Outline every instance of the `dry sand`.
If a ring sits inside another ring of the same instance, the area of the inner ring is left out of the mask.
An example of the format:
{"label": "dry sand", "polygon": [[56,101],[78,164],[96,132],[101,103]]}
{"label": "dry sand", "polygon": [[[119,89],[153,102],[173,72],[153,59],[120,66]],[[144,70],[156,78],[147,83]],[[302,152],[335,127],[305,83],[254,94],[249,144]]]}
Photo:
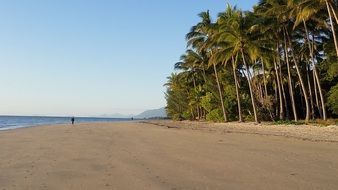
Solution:
{"label": "dry sand", "polygon": [[148,123],[163,127],[183,129],[198,130],[206,132],[227,133],[250,134],[270,136],[280,136],[310,141],[319,142],[334,142],[338,143],[338,126],[336,125],[327,126],[313,125],[276,125],[272,123],[267,122],[258,124],[251,122],[240,123],[238,122],[218,123],[187,121],[156,120],[146,121],[143,123]]}
{"label": "dry sand", "polygon": [[288,189],[317,189],[334,190],[338,189],[338,143],[332,142],[313,142],[280,136],[254,135],[247,133],[211,133],[204,130],[195,130],[168,128],[142,123],[97,123],[93,124],[64,125],[37,127],[0,132],[0,190],[35,190],[44,189],[57,190],[61,189],[66,190],[145,189],[202,189],[265,189],[269,190]]}

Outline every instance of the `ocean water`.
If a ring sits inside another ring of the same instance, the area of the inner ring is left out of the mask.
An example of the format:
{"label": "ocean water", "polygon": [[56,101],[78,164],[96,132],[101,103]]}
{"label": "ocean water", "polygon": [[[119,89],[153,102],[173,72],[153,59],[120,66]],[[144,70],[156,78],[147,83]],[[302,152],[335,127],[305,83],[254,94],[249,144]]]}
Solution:
{"label": "ocean water", "polygon": [[[56,117],[34,116],[0,116],[0,131],[3,130],[7,130],[20,128],[36,126],[42,125],[63,124],[71,123],[71,117]],[[131,119],[111,118],[104,118],[84,117],[75,117],[75,123],[79,123],[98,122],[110,122],[127,121]]]}

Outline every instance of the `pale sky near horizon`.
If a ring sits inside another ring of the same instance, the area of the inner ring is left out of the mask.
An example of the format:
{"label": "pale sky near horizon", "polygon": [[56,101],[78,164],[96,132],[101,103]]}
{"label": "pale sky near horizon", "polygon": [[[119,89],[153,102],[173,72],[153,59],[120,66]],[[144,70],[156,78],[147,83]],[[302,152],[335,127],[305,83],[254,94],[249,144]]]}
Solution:
{"label": "pale sky near horizon", "polygon": [[166,77],[174,71],[173,66],[177,61],[186,48],[185,37],[191,26],[199,21],[197,14],[202,11],[209,10],[214,17],[224,9],[227,2],[245,10],[250,9],[258,0],[215,0],[211,1],[201,0],[172,0],[168,1],[150,0],[20,0],[0,0],[0,115],[57,115],[94,116],[117,113],[128,114],[136,114],[148,109],[160,108],[166,105],[164,96]]}

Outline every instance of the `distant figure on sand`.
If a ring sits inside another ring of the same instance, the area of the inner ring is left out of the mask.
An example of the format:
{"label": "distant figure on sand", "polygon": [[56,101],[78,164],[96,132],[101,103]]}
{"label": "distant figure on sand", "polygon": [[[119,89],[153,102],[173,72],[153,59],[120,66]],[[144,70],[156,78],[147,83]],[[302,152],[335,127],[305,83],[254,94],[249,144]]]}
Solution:
{"label": "distant figure on sand", "polygon": [[76,118],[72,117],[71,120],[72,125],[74,125],[75,119]]}

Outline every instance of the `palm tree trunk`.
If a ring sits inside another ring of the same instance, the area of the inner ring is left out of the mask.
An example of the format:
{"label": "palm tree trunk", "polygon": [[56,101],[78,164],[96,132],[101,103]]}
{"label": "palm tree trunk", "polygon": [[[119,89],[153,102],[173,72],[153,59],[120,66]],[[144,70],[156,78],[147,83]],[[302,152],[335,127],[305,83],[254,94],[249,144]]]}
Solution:
{"label": "palm tree trunk", "polygon": [[265,98],[267,98],[268,94],[267,88],[267,84],[266,80],[265,71],[264,61],[262,57],[261,59],[262,64],[263,76],[264,89],[265,93]]}
{"label": "palm tree trunk", "polygon": [[216,66],[214,63],[213,66],[215,75],[218,88],[220,98],[222,109],[224,120],[226,123],[227,121],[227,117],[224,105],[223,96],[220,84],[218,75]]}
{"label": "palm tree trunk", "polygon": [[[304,94],[302,92],[301,86],[299,89],[300,101],[301,107],[300,105],[301,113],[303,113],[307,110],[304,109]],[[297,91],[297,89],[295,86],[295,91]],[[297,95],[297,92],[296,93]]]}
{"label": "palm tree trunk", "polygon": [[313,72],[316,83],[314,84],[317,84],[320,98],[321,103],[321,107],[322,111],[321,110],[323,120],[327,120],[326,108],[325,104],[324,100],[325,102],[324,98],[321,85],[320,83],[319,76],[317,70],[317,69],[314,65],[313,70]]}
{"label": "palm tree trunk", "polygon": [[263,105],[264,99],[264,95],[262,94],[264,94],[262,86],[260,82],[259,83],[259,80],[257,85],[259,86],[257,86],[259,93],[260,99],[260,101]]}
{"label": "palm tree trunk", "polygon": [[[275,75],[274,82],[274,91],[275,95],[274,93],[275,103],[278,104],[279,102],[279,98],[280,98],[278,93],[279,93],[277,84],[277,80],[278,80],[276,76]],[[274,111],[275,120],[279,114],[279,106],[274,106],[275,110]]]}
{"label": "palm tree trunk", "polygon": [[[193,82],[195,93],[197,91],[197,87],[194,75],[192,75]],[[199,106],[198,105],[196,107],[197,115],[198,121],[200,119]],[[199,97],[195,97],[197,101],[198,98]],[[194,114],[194,116],[194,121],[196,118]]]}
{"label": "palm tree trunk", "polygon": [[307,77],[307,81],[309,92],[310,99],[311,111],[311,119],[314,120],[315,118],[314,106],[313,99],[312,88],[310,80],[310,69],[311,63],[312,62],[314,65],[313,50],[313,46],[311,45],[308,32],[305,20],[303,18],[303,24],[305,29],[306,35],[305,40],[304,38],[305,43],[307,43],[309,47],[310,57],[311,57],[311,62],[307,59],[306,73]]}
{"label": "palm tree trunk", "polygon": [[316,103],[316,106],[317,108],[321,119],[323,116],[321,107],[319,103],[318,92],[316,83],[317,83],[314,72],[313,70],[313,77],[314,91]]}
{"label": "palm tree trunk", "polygon": [[288,34],[287,30],[285,31],[288,39],[290,49],[292,49],[291,53],[292,59],[293,57],[293,62],[294,62],[297,73],[301,86],[302,91],[304,96],[304,99],[306,107],[306,115],[305,122],[307,123],[309,121],[310,115],[310,110],[308,97],[304,83],[298,64],[298,63],[295,58],[295,56],[293,52],[290,36]]}
{"label": "palm tree trunk", "polygon": [[288,52],[286,36],[285,31],[284,32],[284,47],[286,63],[287,63],[288,77],[289,90],[291,101],[294,117],[294,120],[297,121],[298,121],[297,113],[295,104],[293,88],[292,83],[290,67]]}
{"label": "palm tree trunk", "polygon": [[232,57],[232,58],[233,74],[235,82],[236,95],[238,108],[238,116],[239,122],[243,122],[241,110],[241,105],[239,92],[238,81],[236,71],[236,63],[234,59],[234,57]]}
{"label": "palm tree trunk", "polygon": [[[312,70],[313,81],[314,91],[315,89],[314,93],[315,95],[316,106],[318,110],[320,117],[321,118],[323,118],[323,115],[321,107],[319,103],[318,93],[317,86],[317,81],[315,75],[314,70]],[[312,47],[311,51],[314,52],[314,39],[312,42]]]}
{"label": "palm tree trunk", "polygon": [[191,112],[191,116],[193,121],[197,118],[195,116],[194,109],[192,108],[190,110]]}
{"label": "palm tree trunk", "polygon": [[283,100],[281,86],[280,78],[278,72],[277,63],[276,65],[276,61],[274,58],[274,64],[276,76],[277,84],[278,88],[279,102],[280,109],[279,114],[279,119],[282,120],[284,119],[284,111]]}
{"label": "palm tree trunk", "polygon": [[[289,120],[290,120],[290,111],[288,102],[286,96],[286,91],[284,87],[284,84],[283,83],[281,84],[283,97],[285,104],[285,108],[286,112],[285,110],[286,115],[286,119]],[[282,75],[281,76],[282,78]]]}
{"label": "palm tree trunk", "polygon": [[338,46],[337,39],[334,26],[333,23],[331,12],[328,1],[326,0],[325,0],[327,9],[329,16],[330,23],[331,27],[332,35],[333,33],[333,39],[336,51],[337,56],[338,58]]}
{"label": "palm tree trunk", "polygon": [[314,119],[314,106],[313,99],[312,88],[310,80],[310,73],[309,75],[310,69],[310,65],[308,62],[307,69],[307,80],[309,92],[310,99],[311,111],[311,119]]}
{"label": "palm tree trunk", "polygon": [[255,120],[256,123],[259,123],[256,110],[256,106],[253,94],[252,86],[251,81],[249,74],[250,73],[249,68],[246,62],[243,51],[242,49],[241,51],[243,62],[245,66],[247,71],[247,75],[246,77],[248,81],[250,93],[252,104]]}
{"label": "palm tree trunk", "polygon": [[321,87],[319,78],[318,73],[316,67],[313,68],[316,82],[318,86],[318,89],[320,97],[322,110],[322,116],[323,120],[327,120],[326,108],[325,106],[324,97],[322,92],[322,88]]}
{"label": "palm tree trunk", "polygon": [[290,120],[290,111],[288,102],[286,96],[286,92],[284,86],[283,80],[282,65],[279,57],[277,57],[278,62],[277,62],[279,69],[279,74],[281,86],[283,98],[285,106],[286,119],[289,120]]}
{"label": "palm tree trunk", "polygon": [[[320,97],[322,106],[323,120],[327,120],[326,111],[326,109],[323,95],[321,85],[319,79],[318,73],[316,67],[314,55],[313,50],[314,49],[311,45],[309,37],[309,35],[305,20],[303,18],[303,22],[306,34],[306,43],[308,44],[309,48],[310,55],[314,72],[315,75],[314,76],[316,79],[318,87]],[[310,93],[310,96],[312,99],[311,90],[311,88],[310,87],[309,89]],[[312,100],[311,98],[311,102],[312,102]],[[311,87],[311,84],[310,86]],[[313,107],[313,104],[312,105]]]}

